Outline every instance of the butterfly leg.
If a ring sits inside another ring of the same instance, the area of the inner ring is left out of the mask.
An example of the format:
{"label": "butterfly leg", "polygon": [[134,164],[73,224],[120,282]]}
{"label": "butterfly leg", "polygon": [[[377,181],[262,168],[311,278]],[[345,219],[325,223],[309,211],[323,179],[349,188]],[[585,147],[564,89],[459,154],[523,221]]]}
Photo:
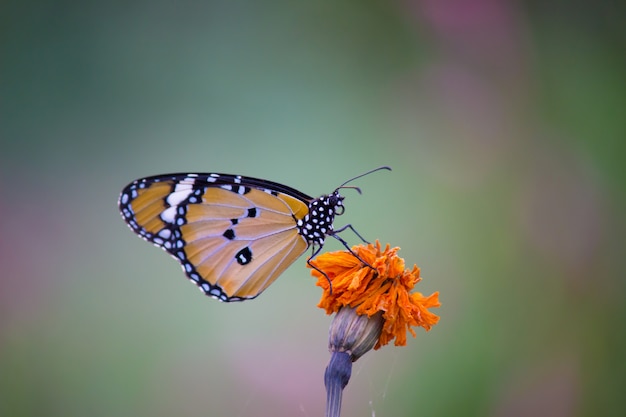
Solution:
{"label": "butterfly leg", "polygon": [[343,246],[356,258],[365,265],[371,269],[375,271],[376,271],[376,268],[375,268],[367,262],[358,256],[350,247],[347,242],[338,235],[336,233],[340,232],[349,228],[366,243],[370,243],[366,241],[353,229],[351,225],[348,225],[336,231],[335,232],[334,234],[330,235],[342,243]]}
{"label": "butterfly leg", "polygon": [[[339,229],[334,231],[335,234],[340,233],[348,229],[349,229],[362,240],[362,242],[369,244],[370,242],[363,238],[354,228],[351,224],[348,224]],[[346,247],[346,243],[339,239]]]}
{"label": "butterfly leg", "polygon": [[311,256],[307,259],[307,264],[313,269],[314,269],[322,274],[327,280],[329,284],[329,291],[332,296],[333,291],[332,290],[332,282],[326,273],[322,270],[318,268],[310,262],[315,256],[317,256],[322,249],[323,245],[317,245],[313,244],[313,252]]}

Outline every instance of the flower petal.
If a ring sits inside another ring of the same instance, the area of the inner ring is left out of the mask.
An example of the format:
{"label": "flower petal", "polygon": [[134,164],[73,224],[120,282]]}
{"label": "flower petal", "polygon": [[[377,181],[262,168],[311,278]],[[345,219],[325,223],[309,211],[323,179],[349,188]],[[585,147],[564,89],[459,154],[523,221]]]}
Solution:
{"label": "flower petal", "polygon": [[358,258],[348,251],[341,251],[325,253],[310,261],[313,268],[311,274],[318,278],[317,285],[323,289],[323,295],[318,306],[330,314],[337,312],[343,306],[355,307],[357,314],[372,316],[381,311],[384,322],[383,328],[375,350],[395,339],[395,345],[406,345],[406,333],[410,332],[415,338],[414,326],[419,326],[428,331],[439,321],[439,317],[427,309],[440,306],[438,292],[426,297],[417,292],[409,293],[420,280],[420,270],[415,264],[411,270],[405,269],[405,261],[397,255],[399,248],[391,248],[388,244],[382,252],[380,244],[377,240],[376,244],[360,245],[351,248]]}

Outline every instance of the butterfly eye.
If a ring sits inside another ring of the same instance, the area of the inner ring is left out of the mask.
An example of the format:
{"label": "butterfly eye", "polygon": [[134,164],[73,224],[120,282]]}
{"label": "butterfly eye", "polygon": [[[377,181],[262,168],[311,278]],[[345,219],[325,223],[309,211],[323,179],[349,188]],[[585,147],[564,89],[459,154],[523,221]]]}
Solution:
{"label": "butterfly eye", "polygon": [[335,215],[341,215],[345,212],[345,208],[342,203],[344,199],[344,197],[339,194],[338,190],[334,190],[336,191],[334,192],[328,196],[328,200],[327,204],[331,206],[333,210]]}

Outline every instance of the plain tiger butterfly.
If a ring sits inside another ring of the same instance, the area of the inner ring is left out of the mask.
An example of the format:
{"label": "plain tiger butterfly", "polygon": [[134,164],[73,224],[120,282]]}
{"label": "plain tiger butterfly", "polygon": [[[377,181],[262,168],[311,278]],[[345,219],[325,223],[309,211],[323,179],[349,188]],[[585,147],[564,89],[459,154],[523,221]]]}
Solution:
{"label": "plain tiger butterfly", "polygon": [[144,239],[165,250],[180,263],[185,273],[205,294],[226,302],[239,301],[255,298],[276,280],[278,276],[311,246],[313,250],[309,260],[318,254],[328,236],[336,238],[350,251],[349,245],[337,234],[349,228],[363,240],[350,224],[335,231],[333,223],[335,216],[344,213],[343,196],[338,192],[343,188],[361,189],[346,184],[365,175],[388,167],[380,167],[344,182],[330,194],[313,198],[293,188],[270,181],[237,175],[211,173],[207,174],[166,174],[135,180],[123,189],[118,204],[121,215],[132,231]]}

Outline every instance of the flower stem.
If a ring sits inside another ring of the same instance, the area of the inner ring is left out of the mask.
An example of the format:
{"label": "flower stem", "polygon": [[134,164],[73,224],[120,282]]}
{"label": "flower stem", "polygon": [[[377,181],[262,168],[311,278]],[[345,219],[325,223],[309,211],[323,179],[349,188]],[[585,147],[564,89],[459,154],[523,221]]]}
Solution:
{"label": "flower stem", "polygon": [[343,390],[348,383],[351,375],[352,365],[351,355],[346,352],[332,352],[330,362],[325,371],[324,380],[327,393],[326,412],[326,417],[340,417]]}

